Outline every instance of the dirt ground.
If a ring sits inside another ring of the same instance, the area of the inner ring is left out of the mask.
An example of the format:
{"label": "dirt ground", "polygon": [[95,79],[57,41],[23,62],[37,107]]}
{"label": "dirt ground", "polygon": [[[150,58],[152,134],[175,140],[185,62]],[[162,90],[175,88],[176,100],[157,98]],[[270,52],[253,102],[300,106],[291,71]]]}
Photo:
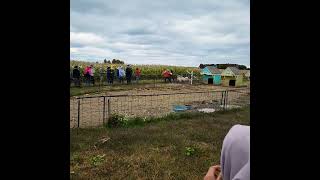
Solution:
{"label": "dirt ground", "polygon": [[[208,85],[201,85],[193,86],[185,84],[160,84],[156,88],[148,87],[144,87],[132,89],[133,90],[105,92],[101,94],[89,95],[85,95],[81,97],[91,96],[95,98],[85,98],[80,100],[80,120],[79,125],[82,127],[98,126],[104,123],[108,117],[115,113],[130,116],[148,117],[151,116],[162,116],[167,114],[173,112],[173,107],[177,105],[190,105],[194,108],[210,108],[219,109],[221,104],[222,94],[222,90],[230,90],[228,96],[228,102],[234,104],[249,104],[249,94],[250,92],[248,88],[233,88]],[[78,100],[75,96],[70,99],[70,128],[77,127],[78,123]],[[111,96],[128,95],[130,96],[110,97],[108,98],[98,97],[102,95],[105,96]],[[183,94],[174,94],[176,93],[185,93]]]}

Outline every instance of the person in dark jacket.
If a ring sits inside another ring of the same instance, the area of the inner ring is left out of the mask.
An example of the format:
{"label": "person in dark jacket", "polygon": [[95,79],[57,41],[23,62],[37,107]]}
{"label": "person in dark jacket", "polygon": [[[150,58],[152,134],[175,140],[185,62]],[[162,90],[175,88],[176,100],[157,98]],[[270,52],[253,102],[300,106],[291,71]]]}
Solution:
{"label": "person in dark jacket", "polygon": [[80,72],[78,68],[78,66],[75,66],[72,73],[74,81],[76,87],[80,87]]}
{"label": "person in dark jacket", "polygon": [[170,73],[171,71],[171,75],[170,79],[171,77],[171,82],[174,82],[175,81],[175,77],[173,73],[173,70],[171,68]]}
{"label": "person in dark jacket", "polygon": [[110,83],[113,84],[113,82],[115,74],[114,69],[111,69],[110,72]]}
{"label": "person in dark jacket", "polygon": [[107,67],[107,83],[110,84],[111,84],[111,77],[112,79],[111,74],[111,68],[109,67]]}
{"label": "person in dark jacket", "polygon": [[131,66],[129,65],[127,65],[126,72],[127,85],[128,84],[132,83],[131,82],[132,72],[133,72]]}
{"label": "person in dark jacket", "polygon": [[121,79],[119,75],[119,68],[120,67],[116,68],[116,75],[115,73],[116,77],[116,79],[117,77],[120,83],[121,81]]}

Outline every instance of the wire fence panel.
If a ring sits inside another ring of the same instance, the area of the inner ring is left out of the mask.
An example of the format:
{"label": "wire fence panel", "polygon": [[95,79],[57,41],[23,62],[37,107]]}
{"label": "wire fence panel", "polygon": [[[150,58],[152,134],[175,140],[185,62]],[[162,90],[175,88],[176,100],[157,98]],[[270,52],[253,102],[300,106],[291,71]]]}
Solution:
{"label": "wire fence panel", "polygon": [[71,119],[70,126],[71,128],[78,127],[93,127],[98,126],[103,124],[104,105],[103,97],[99,97],[95,98],[90,98],[72,99],[70,102],[70,107],[71,113],[70,111]]}
{"label": "wire fence panel", "polygon": [[250,104],[250,89],[246,88],[220,91],[191,92],[175,93],[146,94],[126,95],[115,95],[92,97],[80,97],[70,100],[70,128],[81,127],[91,127],[103,125],[109,117],[115,114],[128,116],[129,117],[160,117],[175,112],[174,109],[178,106],[190,107],[187,111],[199,111],[204,109],[208,110],[209,109],[216,111],[242,107]]}
{"label": "wire fence panel", "polygon": [[227,100],[227,109],[238,108],[246,105],[250,105],[250,91],[247,87],[247,89],[234,90],[230,90],[228,91]]}
{"label": "wire fence panel", "polygon": [[78,99],[70,99],[70,128],[75,128],[77,127],[77,123],[78,117],[77,119],[78,113],[78,106],[77,108],[78,103]]}

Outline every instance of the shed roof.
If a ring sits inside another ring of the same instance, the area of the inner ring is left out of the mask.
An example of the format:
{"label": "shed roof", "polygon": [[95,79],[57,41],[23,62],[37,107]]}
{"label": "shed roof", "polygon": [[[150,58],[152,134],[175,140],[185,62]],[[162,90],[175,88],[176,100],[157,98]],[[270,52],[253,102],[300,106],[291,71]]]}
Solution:
{"label": "shed roof", "polygon": [[224,69],[217,69],[221,72],[219,73],[222,73]]}
{"label": "shed roof", "polygon": [[221,74],[221,71],[217,68],[213,66],[207,66],[208,70],[213,74]]}
{"label": "shed roof", "polygon": [[236,75],[240,75],[241,74],[240,70],[236,67],[227,67]]}

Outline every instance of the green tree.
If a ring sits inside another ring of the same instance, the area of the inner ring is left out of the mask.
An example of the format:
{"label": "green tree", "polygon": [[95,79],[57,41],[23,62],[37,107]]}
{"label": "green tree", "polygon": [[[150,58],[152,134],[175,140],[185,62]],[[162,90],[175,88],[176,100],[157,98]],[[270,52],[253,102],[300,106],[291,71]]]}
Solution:
{"label": "green tree", "polygon": [[226,69],[227,67],[227,65],[223,64],[219,64],[218,67],[220,69]]}
{"label": "green tree", "polygon": [[239,65],[239,69],[242,70],[246,70],[248,68],[244,65]]}

